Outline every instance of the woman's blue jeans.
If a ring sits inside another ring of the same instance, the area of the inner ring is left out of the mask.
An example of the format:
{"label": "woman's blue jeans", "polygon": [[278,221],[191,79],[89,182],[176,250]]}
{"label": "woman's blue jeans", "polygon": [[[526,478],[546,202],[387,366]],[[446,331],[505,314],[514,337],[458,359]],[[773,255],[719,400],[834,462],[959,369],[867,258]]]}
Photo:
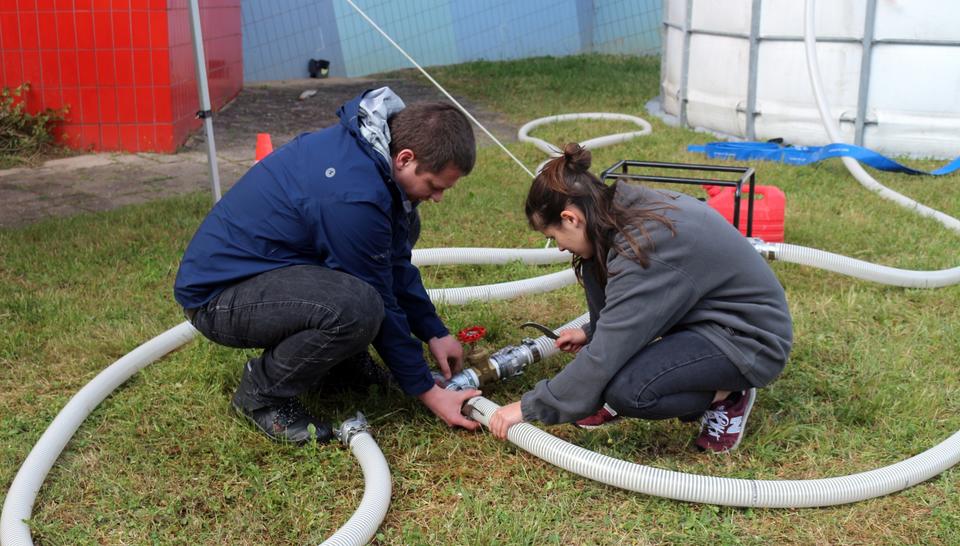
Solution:
{"label": "woman's blue jeans", "polygon": [[676,417],[686,421],[695,420],[709,407],[717,390],[739,391],[746,390],[752,386],[735,365],[715,346],[699,334],[689,330],[681,330],[669,334],[645,347],[626,363],[607,385],[604,394],[605,402],[622,416],[649,419],[664,419]]}

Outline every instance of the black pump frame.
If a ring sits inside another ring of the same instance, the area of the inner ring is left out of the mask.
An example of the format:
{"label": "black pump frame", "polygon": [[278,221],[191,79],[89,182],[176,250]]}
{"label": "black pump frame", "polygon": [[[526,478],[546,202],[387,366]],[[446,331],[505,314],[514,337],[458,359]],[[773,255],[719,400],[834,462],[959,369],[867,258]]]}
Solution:
{"label": "black pump frame", "polygon": [[[621,179],[693,185],[701,185],[705,184],[735,188],[734,197],[733,224],[739,231],[740,215],[740,206],[744,184],[748,187],[747,195],[748,203],[746,225],[746,237],[752,237],[754,201],[756,177],[755,171],[752,167],[738,166],[725,166],[631,160],[621,160],[603,171],[600,178],[605,182],[609,179]],[[735,173],[740,177],[736,180],[726,180],[711,178],[700,178],[680,176],[665,176],[642,174],[635,172],[630,172],[631,168],[664,169],[674,169],[686,171],[697,171]]]}

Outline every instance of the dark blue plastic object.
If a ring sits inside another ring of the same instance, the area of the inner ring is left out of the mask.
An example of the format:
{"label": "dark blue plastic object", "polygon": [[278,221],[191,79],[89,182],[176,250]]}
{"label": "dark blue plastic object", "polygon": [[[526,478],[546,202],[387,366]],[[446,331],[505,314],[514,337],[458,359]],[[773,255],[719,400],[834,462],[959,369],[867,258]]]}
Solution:
{"label": "dark blue plastic object", "polygon": [[714,142],[704,145],[689,145],[687,151],[705,153],[708,158],[717,159],[777,161],[792,165],[806,165],[827,159],[838,157],[850,157],[875,169],[917,175],[946,175],[960,169],[960,157],[941,168],[930,172],[921,171],[903,165],[876,152],[860,146],[838,143],[815,147],[799,146],[786,146],[773,142]]}

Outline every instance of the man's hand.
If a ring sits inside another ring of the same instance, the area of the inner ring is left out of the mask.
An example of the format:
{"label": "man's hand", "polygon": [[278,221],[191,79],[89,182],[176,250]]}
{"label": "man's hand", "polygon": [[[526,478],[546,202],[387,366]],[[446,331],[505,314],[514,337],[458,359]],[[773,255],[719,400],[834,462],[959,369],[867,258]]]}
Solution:
{"label": "man's hand", "polygon": [[471,431],[476,430],[480,427],[479,423],[465,417],[461,414],[461,407],[469,399],[482,394],[481,391],[472,389],[460,391],[446,390],[434,384],[432,388],[419,396],[420,400],[436,415],[450,427],[461,427]]}
{"label": "man's hand", "polygon": [[506,441],[508,429],[512,426],[523,421],[521,406],[521,402],[518,401],[502,407],[497,410],[492,416],[489,421],[489,427],[492,434],[498,438]]}
{"label": "man's hand", "polygon": [[577,353],[587,342],[587,334],[580,328],[575,328],[571,329],[566,329],[559,332],[559,336],[555,341],[555,346],[562,351],[572,353]]}
{"label": "man's hand", "polygon": [[443,337],[437,337],[431,338],[428,342],[429,349],[438,364],[439,368],[445,379],[449,380],[452,376],[452,374],[460,371],[462,365],[463,351],[462,347],[458,340],[452,335],[448,335]]}

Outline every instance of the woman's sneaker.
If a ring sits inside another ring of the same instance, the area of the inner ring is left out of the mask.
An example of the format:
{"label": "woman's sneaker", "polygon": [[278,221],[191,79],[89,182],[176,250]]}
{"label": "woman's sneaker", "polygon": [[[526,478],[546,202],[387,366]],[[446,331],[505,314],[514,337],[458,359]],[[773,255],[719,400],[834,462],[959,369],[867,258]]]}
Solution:
{"label": "woman's sneaker", "polygon": [[588,417],[579,420],[574,423],[575,426],[584,429],[593,429],[620,419],[620,418],[616,411],[605,403],[604,406],[594,414]]}
{"label": "woman's sneaker", "polygon": [[710,451],[720,453],[727,452],[737,448],[744,434],[746,423],[756,398],[756,389],[752,388],[747,390],[731,394],[725,400],[714,402],[701,418],[701,426],[700,433],[695,443],[698,448],[704,451]]}

